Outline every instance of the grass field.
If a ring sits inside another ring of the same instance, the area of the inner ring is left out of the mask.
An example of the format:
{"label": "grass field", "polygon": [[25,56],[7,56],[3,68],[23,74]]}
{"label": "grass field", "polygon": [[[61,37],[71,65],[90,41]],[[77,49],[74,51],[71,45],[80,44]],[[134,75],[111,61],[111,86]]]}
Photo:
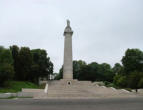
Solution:
{"label": "grass field", "polygon": [[0,88],[0,93],[5,93],[9,92],[13,93],[21,91],[22,88],[39,88],[39,86],[34,84],[35,83],[21,81],[9,81],[7,85],[8,85],[8,87],[2,88]]}

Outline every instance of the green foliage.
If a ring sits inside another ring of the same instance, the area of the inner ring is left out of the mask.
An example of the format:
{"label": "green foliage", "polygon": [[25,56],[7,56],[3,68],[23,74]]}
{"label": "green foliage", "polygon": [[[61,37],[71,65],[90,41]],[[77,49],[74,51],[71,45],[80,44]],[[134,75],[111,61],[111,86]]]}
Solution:
{"label": "green foliage", "polygon": [[[95,62],[93,62],[87,65],[85,61],[80,60],[78,61],[73,61],[73,75],[74,79],[82,80],[97,81],[107,81],[112,82],[113,80],[114,75],[115,75],[112,71],[112,69],[110,65],[105,63],[101,64],[99,64]],[[62,67],[59,72],[59,73],[55,78],[56,80],[57,78],[57,80],[62,78],[63,72],[63,67]]]}
{"label": "green foliage", "polygon": [[127,85],[127,80],[126,76],[124,76],[117,74],[114,78],[113,82],[116,86],[121,87],[126,87]]}
{"label": "green foliage", "polygon": [[81,68],[79,76],[79,80],[83,80],[98,81],[107,81],[112,82],[114,75],[114,73],[113,73],[111,68],[109,64],[103,63],[104,64],[99,64],[95,62],[92,63],[87,65],[86,65]]}
{"label": "green foliage", "polygon": [[124,87],[129,88],[135,89],[142,88],[143,86],[143,73],[142,72],[138,72],[137,71],[129,73],[129,75],[123,75],[125,76],[117,74],[114,78],[114,81],[113,82],[116,86],[126,88]]}
{"label": "green foliage", "polygon": [[[76,79],[80,80],[101,81],[107,82],[109,83],[105,85],[111,86],[127,88],[132,88],[134,89],[143,88],[143,53],[141,50],[137,49],[127,49],[127,50],[121,61],[122,61],[122,66],[118,63],[116,63],[112,69],[109,64],[105,63],[99,64],[95,62],[89,63],[91,64],[86,64],[86,62],[81,60],[77,61],[73,61],[73,78]],[[4,86],[5,82],[13,79],[21,81],[30,81],[35,83],[39,83],[38,82],[39,77],[43,77],[48,79],[48,75],[53,74],[53,64],[48,56],[46,51],[42,49],[35,49],[31,50],[27,47],[23,47],[19,48],[18,46],[14,45],[10,47],[10,50],[0,46],[0,87]],[[59,74],[54,78],[57,79],[61,79],[63,75],[63,67],[59,70]]]}
{"label": "green foliage", "polygon": [[106,85],[109,85],[111,83],[107,81],[102,82]]}
{"label": "green foliage", "polygon": [[22,81],[25,81],[29,79],[29,75],[31,71],[30,71],[32,63],[32,58],[30,50],[28,47],[21,47],[20,52],[19,50],[18,61],[19,59],[18,65],[19,63],[18,68],[19,66],[18,70],[19,74],[18,75],[18,79]]}
{"label": "green foliage", "polygon": [[87,65],[85,66],[83,66],[80,71],[79,78],[79,80],[85,80],[96,81],[94,80],[95,78],[94,72],[91,66]]}
{"label": "green foliage", "polygon": [[29,81],[33,82],[38,83],[39,76],[40,77],[46,77],[48,80],[48,75],[53,73],[53,63],[51,62],[49,57],[47,57],[47,54],[45,50],[39,49],[35,49],[31,50],[27,47],[23,47],[19,48],[18,46],[14,45],[10,47],[12,54],[14,62],[13,63],[14,68],[15,72],[15,78],[16,80],[25,81]]}
{"label": "green foliage", "polygon": [[2,47],[0,49],[0,64],[9,63],[7,64],[12,64],[13,62],[12,56],[10,50]]}
{"label": "green foliage", "polygon": [[99,65],[100,69],[99,70],[99,74],[103,74],[103,77],[99,78],[101,79],[99,80],[106,81],[112,82],[113,80],[113,78],[115,74],[114,74],[110,65],[106,63],[101,64]]}
{"label": "green foliage", "polygon": [[12,79],[14,75],[14,70],[12,66],[12,65],[6,63],[0,66],[0,85],[3,86],[4,82]]}
{"label": "green foliage", "polygon": [[15,74],[14,79],[19,80],[19,57],[18,59],[19,55],[18,57],[19,53],[19,47],[15,45],[11,46],[10,47],[10,51],[11,49],[13,59],[13,63]]}
{"label": "green foliage", "polygon": [[117,74],[121,74],[125,71],[122,69],[124,69],[122,65],[118,63],[116,63],[112,69],[113,71],[113,73]]}
{"label": "green foliage", "polygon": [[12,64],[13,62],[11,53],[9,49],[6,49],[2,47],[0,47],[0,86],[3,86],[4,82],[8,80],[11,80],[13,78],[14,74],[14,70]]}
{"label": "green foliage", "polygon": [[124,71],[127,75],[128,74],[134,71],[140,71],[138,72],[143,71],[143,52],[138,49],[127,49],[126,53],[125,51],[125,56],[123,56],[122,61],[122,63],[124,67]]}
{"label": "green foliage", "polygon": [[31,72],[31,76],[29,76],[31,80],[31,81],[38,82],[38,78],[41,77],[46,77],[48,80],[48,76],[51,74],[53,74],[53,63],[51,62],[49,57],[47,57],[47,54],[45,50],[37,49],[33,49],[35,50],[31,50],[32,58],[33,63],[32,61]]}
{"label": "green foliage", "polygon": [[110,83],[105,86],[107,87],[112,87],[117,88],[115,84],[114,86],[114,83]]}
{"label": "green foliage", "polygon": [[81,68],[86,65],[86,62],[81,60],[77,61],[75,61],[77,60],[73,61],[73,78],[75,79],[79,79],[79,76]]}
{"label": "green foliage", "polygon": [[0,92],[2,93],[11,92],[17,92],[21,91],[22,88],[40,88],[38,86],[30,82],[16,81],[8,81],[6,82],[5,83],[5,87],[4,88],[0,88]]}
{"label": "green foliage", "polygon": [[120,65],[116,65],[116,68],[114,65],[113,71],[118,71],[117,67],[119,67],[120,68],[118,73],[114,78],[114,84],[119,87],[125,87],[135,89],[142,88],[143,86],[143,52],[141,50],[137,49],[127,49],[126,53],[125,51],[125,56],[123,56],[122,61],[123,67],[120,67]]}
{"label": "green foliage", "polygon": [[[133,89],[138,89],[139,87],[140,86],[141,86],[142,81],[141,81],[143,77],[143,73],[141,72],[133,71],[135,72],[131,72],[128,77],[128,87],[132,88]],[[139,85],[139,83],[140,83],[140,84]]]}
{"label": "green foliage", "polygon": [[141,88],[143,88],[143,77],[139,80],[138,85],[138,87]]}
{"label": "green foliage", "polygon": [[0,86],[3,86],[5,82],[5,81],[12,80],[14,76],[14,80],[25,81],[29,81],[33,82],[38,83],[39,76],[40,77],[46,77],[48,80],[48,75],[51,74],[53,74],[53,63],[49,60],[51,59],[47,56],[47,52],[44,50],[40,49],[36,49],[30,50],[31,49],[27,47],[23,47],[19,48],[18,46],[14,45],[9,48],[11,49],[5,49],[4,47],[0,46]]}
{"label": "green foliage", "polygon": [[55,80],[59,80],[63,78],[63,65],[62,67],[59,71],[59,73],[55,76]]}
{"label": "green foliage", "polygon": [[123,88],[126,90],[130,92],[132,92],[132,89],[130,88]]}

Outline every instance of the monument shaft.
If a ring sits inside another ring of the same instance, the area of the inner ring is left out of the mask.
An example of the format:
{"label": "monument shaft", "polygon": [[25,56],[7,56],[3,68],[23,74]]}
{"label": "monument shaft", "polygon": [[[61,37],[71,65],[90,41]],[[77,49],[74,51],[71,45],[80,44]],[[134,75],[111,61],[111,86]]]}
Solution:
{"label": "monument shaft", "polygon": [[69,23],[71,22],[67,21],[67,27],[65,28],[64,35],[65,36],[64,43],[64,58],[63,73],[63,79],[73,79],[73,69],[72,54],[72,36],[73,32],[71,28]]}

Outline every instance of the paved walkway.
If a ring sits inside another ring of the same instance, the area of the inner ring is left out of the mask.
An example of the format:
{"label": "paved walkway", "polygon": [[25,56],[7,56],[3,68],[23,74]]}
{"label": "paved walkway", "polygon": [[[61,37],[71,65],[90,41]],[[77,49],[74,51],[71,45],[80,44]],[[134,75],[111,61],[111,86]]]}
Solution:
{"label": "paved walkway", "polygon": [[79,100],[67,99],[69,100],[65,99],[46,99],[18,99],[0,100],[0,110],[143,110],[143,98],[120,98],[116,99],[85,99]]}

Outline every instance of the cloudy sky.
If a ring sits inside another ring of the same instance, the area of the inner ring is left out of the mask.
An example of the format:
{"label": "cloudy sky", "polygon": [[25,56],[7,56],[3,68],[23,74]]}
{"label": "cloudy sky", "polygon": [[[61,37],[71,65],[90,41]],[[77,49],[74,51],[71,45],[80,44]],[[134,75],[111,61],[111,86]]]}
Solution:
{"label": "cloudy sky", "polygon": [[46,49],[51,59],[54,64],[54,71],[57,72],[63,63],[63,55],[64,41],[63,32],[66,25],[66,19],[69,19],[71,22],[71,26],[74,32],[73,37],[73,56],[75,61],[81,59],[89,63],[95,61],[99,63],[107,62],[113,66],[115,62],[119,62],[124,54],[124,53],[127,48],[139,48],[143,51],[143,0],[0,0],[0,45],[7,47],[11,45],[15,44],[19,46],[27,46],[32,49],[39,48]]}

